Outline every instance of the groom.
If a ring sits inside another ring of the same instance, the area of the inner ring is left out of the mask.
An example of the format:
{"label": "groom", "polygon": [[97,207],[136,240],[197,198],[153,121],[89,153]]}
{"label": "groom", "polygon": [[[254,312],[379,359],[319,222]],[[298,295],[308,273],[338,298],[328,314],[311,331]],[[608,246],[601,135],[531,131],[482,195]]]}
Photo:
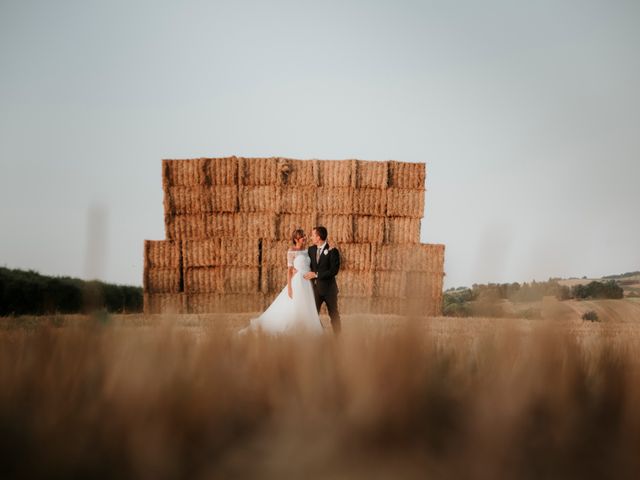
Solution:
{"label": "groom", "polygon": [[339,334],[341,329],[341,323],[338,308],[338,288],[335,277],[338,273],[340,268],[340,256],[339,251],[335,248],[331,248],[326,241],[328,233],[326,228],[322,226],[317,226],[312,230],[311,239],[314,245],[309,248],[308,252],[311,262],[311,271],[305,274],[304,278],[308,280],[312,280],[316,306],[319,313],[322,302],[326,303],[334,334]]}

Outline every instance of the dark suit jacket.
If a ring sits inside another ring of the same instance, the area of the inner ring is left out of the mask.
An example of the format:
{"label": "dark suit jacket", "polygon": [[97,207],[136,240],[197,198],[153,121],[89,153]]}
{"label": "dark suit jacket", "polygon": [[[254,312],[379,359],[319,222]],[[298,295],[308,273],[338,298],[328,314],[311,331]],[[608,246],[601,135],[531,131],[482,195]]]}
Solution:
{"label": "dark suit jacket", "polygon": [[314,245],[309,248],[308,252],[311,262],[311,271],[317,272],[318,278],[313,280],[317,293],[322,296],[337,294],[339,290],[335,278],[339,271],[340,267],[340,255],[337,248],[331,248],[327,242],[320,256],[319,262],[316,262],[316,255],[318,247]]}

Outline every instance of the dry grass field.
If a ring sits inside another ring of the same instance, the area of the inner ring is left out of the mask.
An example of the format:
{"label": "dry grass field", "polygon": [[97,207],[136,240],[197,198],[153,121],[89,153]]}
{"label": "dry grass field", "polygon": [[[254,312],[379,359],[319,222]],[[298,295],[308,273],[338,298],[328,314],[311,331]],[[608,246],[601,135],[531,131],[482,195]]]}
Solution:
{"label": "dry grass field", "polygon": [[269,338],[258,335],[239,337],[234,333],[248,322],[250,315],[114,316],[100,319],[80,316],[0,318],[0,478],[54,477],[59,478],[374,478],[509,478],[637,478],[640,471],[640,359],[640,324],[635,322],[587,322],[568,320],[466,319],[345,316],[343,336]]}

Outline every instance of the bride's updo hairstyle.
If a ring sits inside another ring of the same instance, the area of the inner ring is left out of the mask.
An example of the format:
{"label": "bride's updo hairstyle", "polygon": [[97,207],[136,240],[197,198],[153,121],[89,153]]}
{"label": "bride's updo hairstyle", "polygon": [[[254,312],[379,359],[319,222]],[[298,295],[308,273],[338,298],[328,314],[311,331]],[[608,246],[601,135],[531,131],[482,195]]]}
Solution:
{"label": "bride's updo hairstyle", "polygon": [[291,240],[293,245],[295,245],[297,240],[305,236],[304,230],[302,229],[294,229],[291,235]]}

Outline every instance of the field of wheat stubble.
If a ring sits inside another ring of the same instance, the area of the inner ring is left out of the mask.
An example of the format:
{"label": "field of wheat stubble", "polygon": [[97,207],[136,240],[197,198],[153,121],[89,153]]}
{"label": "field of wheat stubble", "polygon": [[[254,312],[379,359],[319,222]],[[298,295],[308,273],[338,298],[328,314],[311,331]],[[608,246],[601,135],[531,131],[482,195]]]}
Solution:
{"label": "field of wheat stubble", "polygon": [[346,316],[342,336],[268,338],[257,334],[239,338],[234,332],[248,321],[249,315],[192,315],[170,316],[118,315],[101,319],[79,316],[0,319],[0,473],[3,478],[47,477],[142,478],[372,478],[636,478],[640,465],[637,447],[640,440],[640,372],[636,353],[640,340],[638,324],[477,318],[473,319]]}

